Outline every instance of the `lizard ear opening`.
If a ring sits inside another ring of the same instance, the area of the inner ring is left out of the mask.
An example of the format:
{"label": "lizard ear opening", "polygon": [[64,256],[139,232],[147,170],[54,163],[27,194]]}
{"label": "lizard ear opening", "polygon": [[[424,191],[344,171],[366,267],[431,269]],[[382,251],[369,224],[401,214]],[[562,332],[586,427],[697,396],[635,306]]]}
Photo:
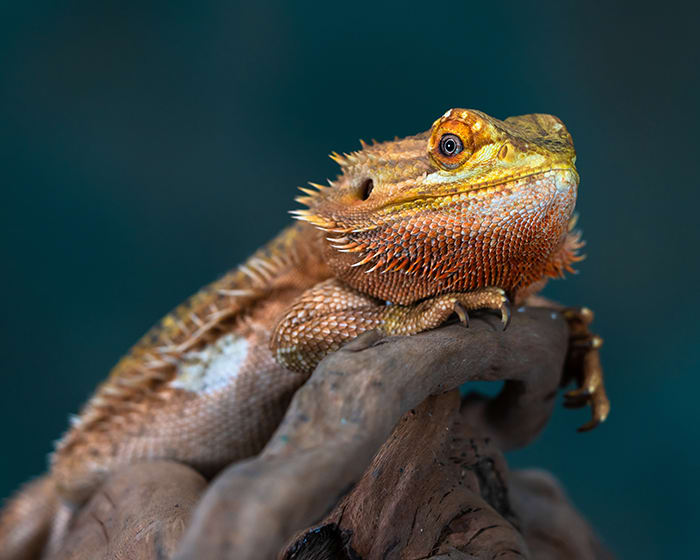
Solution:
{"label": "lizard ear opening", "polygon": [[359,190],[359,198],[364,201],[368,199],[374,187],[373,180],[370,178],[366,178],[361,184]]}

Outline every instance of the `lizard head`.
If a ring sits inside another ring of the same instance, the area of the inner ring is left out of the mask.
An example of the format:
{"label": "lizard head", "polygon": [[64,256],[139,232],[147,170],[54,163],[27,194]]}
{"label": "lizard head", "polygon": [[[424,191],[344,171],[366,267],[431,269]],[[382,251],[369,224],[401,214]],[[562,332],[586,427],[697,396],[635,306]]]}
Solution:
{"label": "lizard head", "polygon": [[427,132],[401,139],[368,145],[363,142],[361,151],[331,156],[341,167],[342,173],[328,186],[311,185],[318,190],[302,189],[306,195],[297,199],[309,208],[292,212],[296,217],[325,231],[327,258],[335,274],[356,288],[391,301],[409,301],[447,291],[462,291],[493,284],[510,291],[543,278],[547,262],[564,242],[575,203],[578,182],[572,138],[561,121],[552,115],[538,114],[511,117],[501,121],[476,110],[452,109],[439,118]]}

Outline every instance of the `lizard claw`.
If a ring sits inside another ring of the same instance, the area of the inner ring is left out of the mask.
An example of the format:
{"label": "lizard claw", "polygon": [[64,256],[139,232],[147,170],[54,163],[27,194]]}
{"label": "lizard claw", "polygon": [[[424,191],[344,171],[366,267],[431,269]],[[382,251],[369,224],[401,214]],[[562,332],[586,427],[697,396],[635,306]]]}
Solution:
{"label": "lizard claw", "polygon": [[591,393],[583,403],[583,405],[587,404],[591,405],[592,415],[591,419],[576,430],[579,432],[583,432],[591,430],[606,420],[610,410],[610,403],[603,388],[598,389]]}
{"label": "lizard claw", "polygon": [[567,408],[579,408],[590,405],[592,410],[592,418],[576,430],[580,432],[589,431],[605,421],[610,409],[610,405],[604,390],[598,389],[592,391],[582,386],[581,388],[567,392],[564,396],[564,406]]}
{"label": "lizard claw", "polygon": [[509,299],[504,295],[504,300],[501,306],[501,319],[503,326],[503,332],[507,329],[510,323],[512,314],[511,313],[511,304]]}
{"label": "lizard claw", "polygon": [[564,406],[568,408],[575,408],[590,405],[592,414],[591,420],[578,428],[579,432],[589,431],[605,421],[610,411],[610,403],[606,394],[603,382],[602,370],[600,367],[598,352],[594,350],[585,361],[588,362],[584,367],[584,378],[582,386],[565,394],[565,399]]}
{"label": "lizard claw", "polygon": [[442,305],[449,302],[449,308],[446,306],[442,308],[450,313],[454,312],[459,318],[460,322],[466,326],[469,326],[469,321],[468,310],[475,310],[486,309],[494,311],[500,311],[503,330],[507,328],[510,323],[511,317],[511,304],[504,290],[496,287],[490,287],[474,291],[461,293],[449,294],[442,296]]}
{"label": "lizard claw", "polygon": [[469,316],[467,310],[459,301],[455,301],[454,306],[454,311],[458,316],[461,323],[468,328],[469,326]]}

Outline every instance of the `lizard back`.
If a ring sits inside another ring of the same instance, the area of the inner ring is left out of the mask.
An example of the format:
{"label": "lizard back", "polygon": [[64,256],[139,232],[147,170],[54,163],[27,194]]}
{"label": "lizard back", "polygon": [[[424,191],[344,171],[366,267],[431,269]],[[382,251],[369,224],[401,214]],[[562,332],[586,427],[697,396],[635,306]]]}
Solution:
{"label": "lizard back", "polygon": [[62,496],[75,503],[83,501],[107,474],[122,464],[145,459],[169,459],[185,462],[209,477],[229,462],[258,453],[280,420],[289,399],[305,377],[286,370],[276,363],[268,348],[270,331],[281,313],[302,292],[330,275],[315,247],[316,232],[308,226],[296,225],[285,230],[241,265],[194,295],[160,321],[115,365],[108,378],[96,391],[66,434],[58,443],[52,458],[52,474]]}

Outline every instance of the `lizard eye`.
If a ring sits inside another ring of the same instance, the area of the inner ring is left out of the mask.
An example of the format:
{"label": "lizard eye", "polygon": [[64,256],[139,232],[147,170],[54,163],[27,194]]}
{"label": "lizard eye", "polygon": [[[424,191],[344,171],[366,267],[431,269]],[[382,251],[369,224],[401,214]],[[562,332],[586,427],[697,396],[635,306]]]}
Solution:
{"label": "lizard eye", "polygon": [[473,127],[473,123],[450,117],[442,117],[433,126],[428,144],[428,152],[431,159],[437,166],[446,171],[456,170],[466,163],[476,150],[476,137]]}
{"label": "lizard eye", "polygon": [[451,157],[457,155],[463,151],[463,144],[460,138],[456,134],[447,133],[442,136],[439,143],[439,149],[442,154],[447,157]]}

